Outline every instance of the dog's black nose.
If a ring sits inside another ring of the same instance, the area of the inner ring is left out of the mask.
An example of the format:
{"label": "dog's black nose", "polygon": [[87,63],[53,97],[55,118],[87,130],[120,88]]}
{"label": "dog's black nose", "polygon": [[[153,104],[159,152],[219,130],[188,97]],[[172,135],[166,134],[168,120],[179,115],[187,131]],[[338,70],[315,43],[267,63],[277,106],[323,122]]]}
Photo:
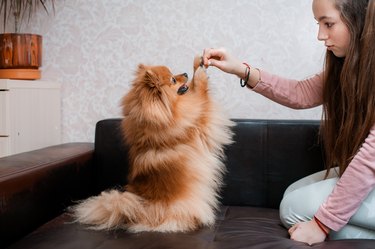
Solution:
{"label": "dog's black nose", "polygon": [[188,78],[188,74],[187,73],[183,73],[182,75],[187,78]]}

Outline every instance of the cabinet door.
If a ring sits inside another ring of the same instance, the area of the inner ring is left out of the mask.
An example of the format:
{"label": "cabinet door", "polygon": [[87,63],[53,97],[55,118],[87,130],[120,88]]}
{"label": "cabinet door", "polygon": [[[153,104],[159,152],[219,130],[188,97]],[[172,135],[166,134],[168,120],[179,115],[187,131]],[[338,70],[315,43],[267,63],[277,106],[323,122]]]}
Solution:
{"label": "cabinet door", "polygon": [[10,138],[8,137],[0,137],[0,157],[2,157],[7,156],[11,154],[10,147]]}
{"label": "cabinet door", "polygon": [[10,105],[11,119],[10,123],[11,129],[10,135],[11,141],[11,150],[12,154],[28,151],[60,143],[60,94],[59,89],[46,89],[28,88],[22,89],[10,89]]}
{"label": "cabinet door", "polygon": [[9,110],[8,112],[9,106],[9,92],[0,90],[0,136],[8,136],[9,134]]}

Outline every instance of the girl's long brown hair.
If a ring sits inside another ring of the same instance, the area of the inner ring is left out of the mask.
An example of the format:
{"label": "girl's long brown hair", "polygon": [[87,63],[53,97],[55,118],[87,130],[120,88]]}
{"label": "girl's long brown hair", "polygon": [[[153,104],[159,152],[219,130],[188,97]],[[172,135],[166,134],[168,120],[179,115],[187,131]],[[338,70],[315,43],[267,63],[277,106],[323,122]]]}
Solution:
{"label": "girl's long brown hair", "polygon": [[375,55],[374,16],[375,0],[336,0],[336,7],[341,13],[341,17],[348,27],[351,39],[349,47],[345,58],[338,58],[331,51],[327,51],[324,70],[323,107],[322,133],[327,163],[327,175],[332,167],[339,167],[339,175],[341,176],[350,162],[361,147],[375,121],[375,64],[374,53]]}
{"label": "girl's long brown hair", "polygon": [[331,51],[327,51],[324,70],[323,105],[323,115],[321,128],[327,161],[327,175],[332,167],[339,166],[339,175],[341,176],[350,162],[361,147],[371,128],[375,123],[375,36],[374,32],[375,22],[375,0],[336,0],[336,7],[341,13],[341,17],[348,27],[351,39],[349,47],[345,58],[338,58]]}

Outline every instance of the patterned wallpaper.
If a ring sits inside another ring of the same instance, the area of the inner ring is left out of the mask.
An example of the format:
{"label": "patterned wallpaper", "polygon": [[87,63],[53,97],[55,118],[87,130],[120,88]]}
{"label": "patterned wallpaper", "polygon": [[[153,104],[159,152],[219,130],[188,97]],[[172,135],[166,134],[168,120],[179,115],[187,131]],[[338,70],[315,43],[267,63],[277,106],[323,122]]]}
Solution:
{"label": "patterned wallpaper", "polygon": [[[93,141],[96,122],[102,119],[122,116],[119,104],[121,98],[128,90],[134,71],[139,63],[168,65],[175,73],[186,72],[191,75],[193,57],[198,54],[206,47],[225,47],[235,55],[254,66],[282,76],[300,79],[307,77],[321,70],[324,56],[324,45],[316,40],[317,26],[312,14],[311,0],[184,0],[180,1],[170,0],[107,0],[103,1],[89,0],[60,0],[56,2],[55,14],[46,15],[42,10],[34,20],[37,25],[33,28],[25,27],[26,30],[42,34],[44,38],[43,79],[54,80],[62,83],[62,122],[63,142],[86,141]],[[321,108],[306,110],[292,110],[274,103],[251,91],[240,87],[238,78],[223,73],[214,68],[208,68],[212,93],[224,106],[225,110],[234,118],[283,119],[321,119]]]}

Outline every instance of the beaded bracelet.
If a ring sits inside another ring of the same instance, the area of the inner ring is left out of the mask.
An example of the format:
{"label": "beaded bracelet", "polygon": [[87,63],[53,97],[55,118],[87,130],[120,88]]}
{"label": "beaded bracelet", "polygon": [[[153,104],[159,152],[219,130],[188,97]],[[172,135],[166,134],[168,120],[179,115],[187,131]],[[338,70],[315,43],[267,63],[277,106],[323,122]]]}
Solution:
{"label": "beaded bracelet", "polygon": [[250,69],[251,69],[249,65],[248,64],[244,62],[243,64],[246,66],[245,73],[246,76],[244,81],[241,77],[240,79],[240,83],[241,87],[243,87],[247,86],[248,81],[250,77]]}

